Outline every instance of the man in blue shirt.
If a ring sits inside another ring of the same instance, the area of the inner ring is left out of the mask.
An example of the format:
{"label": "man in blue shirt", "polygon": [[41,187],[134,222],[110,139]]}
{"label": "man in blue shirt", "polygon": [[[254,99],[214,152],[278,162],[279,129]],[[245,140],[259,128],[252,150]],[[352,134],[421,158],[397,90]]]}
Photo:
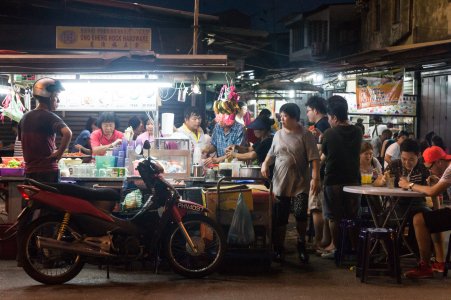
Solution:
{"label": "man in blue shirt", "polygon": [[245,133],[245,129],[243,125],[230,119],[228,115],[222,115],[217,117],[218,122],[214,127],[212,136],[211,141],[211,145],[206,146],[202,151],[207,154],[212,153],[216,151],[218,157],[211,157],[206,159],[204,163],[206,165],[213,163],[218,163],[223,162],[226,158],[226,148],[231,145],[240,145],[242,146],[246,144]]}

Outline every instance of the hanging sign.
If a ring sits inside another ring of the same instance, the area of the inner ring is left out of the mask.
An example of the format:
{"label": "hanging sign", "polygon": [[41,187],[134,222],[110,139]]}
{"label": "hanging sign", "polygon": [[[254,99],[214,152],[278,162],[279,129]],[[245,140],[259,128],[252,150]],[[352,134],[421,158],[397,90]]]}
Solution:
{"label": "hanging sign", "polygon": [[367,115],[384,115],[411,116],[416,116],[417,96],[415,95],[403,95],[402,99],[395,105],[385,105],[369,107],[360,109],[357,107],[356,94],[352,93],[336,93],[332,94],[344,97],[347,101],[348,105],[348,113],[352,114]]}
{"label": "hanging sign", "polygon": [[357,77],[357,84],[356,92],[357,108],[360,109],[379,106],[396,105],[402,100],[403,92],[403,78],[398,78],[384,77],[380,78],[372,77]]}
{"label": "hanging sign", "polygon": [[110,27],[78,27],[56,26],[56,49],[89,49],[112,50],[151,50],[151,28],[132,28]]}
{"label": "hanging sign", "polygon": [[58,111],[103,111],[107,110],[116,111],[155,111],[157,107],[157,103],[159,96],[159,91],[157,87],[144,82],[75,82],[62,82],[65,89],[59,95],[60,100],[58,107]]}

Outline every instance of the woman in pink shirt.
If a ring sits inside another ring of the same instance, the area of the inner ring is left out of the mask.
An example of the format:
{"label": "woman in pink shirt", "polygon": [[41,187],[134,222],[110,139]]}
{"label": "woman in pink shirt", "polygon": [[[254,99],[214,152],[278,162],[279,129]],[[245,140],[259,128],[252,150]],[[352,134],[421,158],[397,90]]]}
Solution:
{"label": "woman in pink shirt", "polygon": [[154,130],[154,124],[153,119],[149,118],[148,120],[147,118],[145,129],[146,127],[146,131],[138,136],[136,140],[136,145],[143,145],[146,140],[148,140],[151,144],[154,140],[153,132]]}
{"label": "woman in pink shirt", "polygon": [[115,112],[103,112],[100,116],[98,120],[99,128],[91,133],[91,138],[92,154],[95,156],[102,156],[106,154],[107,149],[111,148],[117,145],[122,143],[123,133],[115,129],[118,127],[118,121],[114,113]]}

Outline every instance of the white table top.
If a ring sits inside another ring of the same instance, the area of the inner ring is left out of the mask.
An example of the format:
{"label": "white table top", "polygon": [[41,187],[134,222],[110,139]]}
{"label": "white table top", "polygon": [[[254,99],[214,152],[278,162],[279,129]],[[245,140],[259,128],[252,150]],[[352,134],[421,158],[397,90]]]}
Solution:
{"label": "white table top", "polygon": [[386,196],[409,197],[425,197],[425,195],[421,193],[413,191],[401,189],[402,188],[375,187],[371,185],[364,185],[360,186],[344,186],[343,191],[350,193],[364,194],[367,195]]}

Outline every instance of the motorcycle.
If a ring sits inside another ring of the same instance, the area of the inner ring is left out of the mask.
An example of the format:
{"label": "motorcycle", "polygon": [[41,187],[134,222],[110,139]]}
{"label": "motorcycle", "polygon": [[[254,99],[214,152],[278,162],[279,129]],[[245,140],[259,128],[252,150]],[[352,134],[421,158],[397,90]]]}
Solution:
{"label": "motorcycle", "polygon": [[30,219],[40,209],[40,216],[31,222],[19,227],[19,259],[26,273],[35,280],[45,284],[62,284],[74,278],[82,269],[85,263],[108,266],[108,276],[110,265],[128,264],[134,261],[153,261],[157,267],[161,252],[175,273],[191,278],[199,278],[211,274],[221,265],[226,246],[225,238],[220,226],[208,216],[209,210],[201,205],[193,202],[182,200],[176,189],[164,179],[162,167],[153,159],[149,157],[138,163],[137,169],[149,194],[148,199],[136,213],[130,216],[112,213],[113,207],[120,199],[119,193],[111,189],[92,189],[66,183],[45,184],[29,179],[26,184],[17,186],[27,204],[18,218],[18,222]]}

